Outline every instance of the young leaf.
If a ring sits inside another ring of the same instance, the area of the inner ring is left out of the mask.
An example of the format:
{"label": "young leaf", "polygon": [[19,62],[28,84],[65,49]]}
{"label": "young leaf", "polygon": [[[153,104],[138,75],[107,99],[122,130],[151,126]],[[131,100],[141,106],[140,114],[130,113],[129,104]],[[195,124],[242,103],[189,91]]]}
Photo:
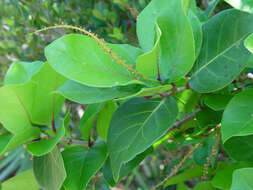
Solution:
{"label": "young leaf", "polygon": [[123,163],[127,162],[132,159],[138,154],[145,151],[149,147],[165,133],[172,125],[175,121],[178,113],[176,102],[172,98],[162,99],[154,99],[134,98],[125,102],[118,108],[113,116],[109,129],[108,136],[108,148],[112,165],[112,169],[114,178],[117,182],[119,175],[120,169]]}
{"label": "young leaf", "polygon": [[103,103],[99,103],[95,104],[91,104],[87,106],[83,115],[80,122],[80,128],[82,135],[83,139],[85,140],[89,140],[91,130],[94,125],[95,116],[96,116],[99,111],[100,111],[103,106]]}
{"label": "young leaf", "polygon": [[17,84],[23,84],[30,81],[31,77],[40,70],[40,69],[43,64],[43,62],[37,61],[35,62],[14,62],[9,68],[5,76],[4,83],[4,85]]}
{"label": "young leaf", "polygon": [[64,183],[65,190],[84,190],[87,185],[90,179],[97,173],[104,163],[107,157],[107,151],[106,144],[102,142],[98,142],[88,150],[84,147],[78,146],[71,147],[62,152],[62,155],[64,160],[65,168],[66,166],[67,177]]}
{"label": "young leaf", "polygon": [[253,158],[252,144],[248,143],[253,139],[253,109],[252,111],[253,103],[253,89],[249,89],[233,97],[227,106],[224,112],[221,125],[222,135],[222,139],[225,148],[231,157],[237,160],[252,160]]}
{"label": "young leaf", "polygon": [[167,4],[168,10],[162,14],[158,17],[157,22],[160,28],[162,35],[160,41],[160,50],[161,48],[159,66],[161,71],[161,75],[164,79],[168,79],[172,82],[178,80],[189,72],[193,65],[195,60],[195,51],[194,38],[192,28],[190,23],[182,7],[181,1],[177,0],[170,0]]}
{"label": "young leaf", "polygon": [[72,101],[77,102],[81,104],[89,104],[98,103],[110,100],[117,98],[122,98],[136,93],[141,89],[141,85],[133,85],[117,87],[105,88],[100,88],[87,86],[73,81],[69,80],[62,86],[56,91],[66,98]]}
{"label": "young leaf", "polygon": [[159,76],[157,75],[161,74],[157,72],[161,72],[159,70],[159,45],[161,34],[161,32],[159,27],[156,23],[155,26],[157,31],[156,34],[157,38],[156,42],[152,50],[146,53],[139,56],[136,62],[136,67],[139,72],[146,76],[155,80],[157,80]]}
{"label": "young leaf", "polygon": [[47,154],[40,157],[34,157],[33,160],[33,168],[35,176],[39,184],[43,189],[48,190],[60,190],[63,183],[66,177],[66,174],[62,157],[60,152],[56,146],[51,152]]}
{"label": "young leaf", "polygon": [[29,83],[22,85],[10,85],[0,88],[0,120],[6,129],[14,135],[4,140],[3,148],[0,152],[1,153],[5,152],[8,149],[13,148],[18,145],[20,145],[24,143],[39,137],[40,132],[39,129],[32,126],[31,117],[31,110],[33,101],[33,97],[36,86],[34,83]]}
{"label": "young leaf", "polygon": [[108,44],[100,45],[93,39],[91,37],[78,34],[71,34],[62,37],[58,39],[45,48],[45,53],[46,57],[51,66],[57,71],[69,79],[73,80],[82,84],[95,87],[110,87],[118,85],[126,85],[132,83],[137,83],[135,75],[128,69],[128,65],[134,65],[135,63],[131,56],[141,54],[141,51],[135,47],[123,45],[113,45],[109,46],[113,54],[116,54],[121,57],[122,61],[127,61],[123,64],[117,60],[113,60],[111,53],[105,51],[105,45],[108,46]]}
{"label": "young leaf", "polygon": [[244,169],[239,169],[234,172],[233,175],[233,180],[231,188],[231,190],[237,190],[241,189],[246,190],[252,190],[253,188],[253,180],[252,182],[253,176],[253,168],[242,168]]}
{"label": "young leaf", "polygon": [[40,71],[35,74],[32,78],[32,82],[36,83],[37,87],[35,93],[33,97],[33,103],[31,119],[32,119],[33,123],[44,125],[50,125],[52,121],[52,120],[60,110],[64,102],[65,98],[59,94],[55,93],[56,89],[58,88],[65,83],[66,79],[66,78],[61,75],[54,70],[46,61],[41,68]]}
{"label": "young leaf", "polygon": [[96,127],[99,138],[100,137],[106,140],[107,140],[108,129],[111,121],[111,119],[118,106],[117,105],[114,101],[108,101],[107,103],[106,101],[102,108],[99,112],[97,118],[97,123]]}
{"label": "young leaf", "polygon": [[[239,11],[231,9],[232,10],[227,10],[220,13],[211,18],[207,23],[203,25],[203,44],[202,49],[200,53],[198,61],[194,68],[193,74],[189,84],[191,88],[201,93],[211,92],[216,91],[223,88],[234,80],[237,76],[244,68],[247,64],[250,55],[248,51],[243,47],[242,41],[246,36],[253,32],[253,24],[252,24],[253,15]],[[231,28],[231,23],[235,23],[236,27]],[[231,32],[226,32],[229,30]]]}
{"label": "young leaf", "polygon": [[2,189],[5,190],[11,190],[22,189],[37,190],[39,189],[39,185],[37,183],[32,170],[28,170],[9,179],[2,184]]}

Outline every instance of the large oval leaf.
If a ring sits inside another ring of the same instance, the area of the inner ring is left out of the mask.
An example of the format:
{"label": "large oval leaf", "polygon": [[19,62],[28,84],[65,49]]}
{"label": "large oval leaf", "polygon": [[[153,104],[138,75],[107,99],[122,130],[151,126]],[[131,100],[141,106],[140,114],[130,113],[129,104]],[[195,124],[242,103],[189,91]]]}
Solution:
{"label": "large oval leaf", "polygon": [[237,160],[253,160],[253,151],[252,147],[253,147],[252,143],[250,143],[253,139],[253,89],[250,89],[239,94],[234,97],[227,106],[224,112],[221,125],[222,133],[222,138],[225,149],[229,152],[230,156]]}
{"label": "large oval leaf", "polygon": [[72,101],[77,102],[81,104],[87,104],[98,103],[117,98],[121,98],[126,97],[132,95],[136,93],[141,89],[141,85],[136,85],[120,86],[116,87],[104,88],[92,87],[84,85],[74,81],[69,80],[56,91],[66,98]]}
{"label": "large oval leaf", "polygon": [[84,190],[87,185],[89,181],[103,165],[107,157],[107,151],[106,144],[102,142],[98,142],[100,143],[97,143],[88,150],[86,151],[86,147],[76,146],[69,148],[62,152],[62,155],[64,160],[65,168],[66,166],[67,177],[63,185],[65,188],[65,190]]}
{"label": "large oval leaf", "polygon": [[[137,82],[134,74],[121,64],[120,64],[115,60],[113,60],[111,54],[106,52],[103,47],[102,47],[93,39],[91,37],[78,34],[71,34],[62,37],[58,39],[45,48],[45,55],[48,61],[56,71],[62,74],[66,77],[70,79],[81,83],[89,86],[100,87],[110,87],[118,85],[125,85],[130,83]],[[126,64],[131,65],[135,65],[135,55],[136,57],[142,52],[137,48],[133,47],[129,45],[112,45],[104,44],[112,48],[113,53],[121,57],[122,60],[126,61]]]}
{"label": "large oval leaf", "polygon": [[33,162],[33,170],[36,178],[39,184],[43,189],[48,190],[60,190],[64,181],[66,177],[66,173],[61,153],[60,152],[56,146],[51,152],[47,154],[40,157],[34,157]]}
{"label": "large oval leaf", "polygon": [[109,129],[108,134],[108,148],[112,165],[112,170],[114,178],[117,181],[119,177],[119,172],[122,164],[129,161],[139,154],[144,151],[163,135],[172,125],[175,121],[177,116],[178,111],[176,103],[172,98],[164,99],[154,99],[134,98],[122,104],[118,109],[113,116]]}
{"label": "large oval leaf", "polygon": [[[202,93],[206,92],[210,92],[218,90],[224,87],[233,81],[246,65],[249,58],[249,53],[243,45],[242,40],[248,35],[253,32],[253,15],[248,14],[237,10],[231,9],[222,12],[211,18],[207,23],[203,25],[203,44],[202,49],[200,53],[198,61],[194,68],[193,74],[190,83],[190,87],[195,90]],[[234,23],[235,26],[231,28],[231,23]]]}
{"label": "large oval leaf", "polygon": [[253,188],[253,180],[252,182],[253,176],[253,168],[243,168],[236,170],[233,174],[233,179],[232,183],[231,190],[252,190]]}

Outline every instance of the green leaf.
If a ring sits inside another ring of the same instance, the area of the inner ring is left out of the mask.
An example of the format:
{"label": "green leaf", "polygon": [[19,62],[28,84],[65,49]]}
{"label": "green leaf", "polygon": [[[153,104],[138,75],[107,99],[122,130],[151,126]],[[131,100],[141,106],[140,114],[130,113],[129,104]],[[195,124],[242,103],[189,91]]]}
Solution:
{"label": "green leaf", "polygon": [[65,190],[84,190],[87,185],[90,179],[97,173],[104,163],[107,157],[107,151],[106,144],[102,142],[96,142],[88,151],[85,147],[77,146],[71,147],[62,152],[62,155],[64,160],[65,168],[66,166],[67,177],[64,183]]}
{"label": "green leaf", "polygon": [[23,85],[10,85],[0,88],[0,120],[6,129],[14,135],[5,137],[3,141],[2,148],[0,151],[1,154],[8,150],[24,143],[32,140],[39,137],[40,132],[39,129],[32,126],[31,118],[32,102],[33,97],[36,87],[34,83],[30,83]]}
{"label": "green leaf", "polygon": [[204,102],[207,106],[215,111],[219,111],[224,110],[226,106],[229,102],[233,96],[229,95],[217,94],[209,94],[205,96],[204,97]]}
{"label": "green leaf", "polygon": [[179,183],[177,186],[177,190],[189,190],[189,188],[182,182],[183,183]]}
{"label": "green leaf", "polygon": [[136,97],[140,97],[151,96],[158,95],[168,92],[170,89],[171,91],[172,86],[170,85],[159,85],[161,86],[153,87],[145,87],[141,88],[141,90],[136,93],[133,94],[122,98],[119,98],[119,100],[123,100]]}
{"label": "green leaf", "polygon": [[211,181],[204,181],[200,182],[195,186],[193,190],[215,190],[215,189],[212,185]]}
{"label": "green leaf", "polygon": [[85,140],[89,140],[91,130],[94,125],[95,116],[96,116],[99,111],[100,111],[103,106],[103,104],[102,103],[98,103],[96,104],[92,104],[88,105],[85,109],[85,111],[81,119],[80,124],[80,128],[82,135],[83,139]]}
{"label": "green leaf", "polygon": [[13,177],[9,179],[3,183],[2,184],[2,189],[5,190],[11,190],[24,189],[35,190],[39,190],[39,185],[37,183],[32,170],[28,170]]}
{"label": "green leaf", "polygon": [[40,157],[34,157],[33,162],[33,168],[35,176],[39,184],[43,189],[48,190],[60,190],[63,183],[66,177],[66,174],[62,157],[60,152],[56,146],[51,152],[47,154]]}
{"label": "green leaf", "polygon": [[33,96],[33,103],[31,119],[32,119],[33,123],[44,125],[50,125],[53,117],[57,116],[56,115],[60,110],[64,102],[65,98],[58,94],[54,93],[56,90],[58,88],[65,83],[66,79],[66,78],[59,74],[46,62],[41,68],[39,72],[38,72],[32,77],[32,81],[37,84],[37,87],[34,95]]}
{"label": "green leaf", "polygon": [[170,185],[172,185],[180,183],[194,178],[201,177],[203,174],[203,166],[195,166],[193,167],[188,169],[177,175],[172,177],[164,184],[164,188]]}
{"label": "green leaf", "polygon": [[117,182],[119,175],[120,169],[123,163],[127,162],[132,159],[138,154],[145,151],[149,147],[157,140],[172,126],[176,119],[178,111],[176,103],[173,98],[163,99],[153,99],[135,98],[129,100],[125,102],[118,108],[113,116],[109,129],[108,136],[108,148],[112,165],[112,169],[114,178]]}
{"label": "green leaf", "polygon": [[251,0],[225,0],[225,2],[226,2],[232,6],[233,7],[237,9],[251,13],[253,13],[253,1]]}
{"label": "green leaf", "polygon": [[161,32],[159,27],[157,24],[155,25],[157,32],[156,31],[157,37],[157,39],[155,44],[152,50],[146,53],[139,56],[136,62],[136,67],[139,72],[146,76],[155,80],[159,79],[158,78],[158,70],[160,73],[158,66],[159,68],[159,45],[161,34]]}
{"label": "green leaf", "polygon": [[179,110],[179,112],[189,112],[193,110],[196,106],[198,103],[200,96],[201,95],[190,89],[185,89],[187,90],[184,90],[175,94],[174,96],[177,101]]}
{"label": "green leaf", "polygon": [[207,107],[204,108],[200,111],[197,113],[196,114],[196,118],[199,124],[202,128],[209,126],[214,126],[220,123],[222,116],[222,112],[217,112],[212,110]]}
{"label": "green leaf", "polygon": [[244,43],[246,48],[252,53],[253,53],[253,34],[249,35],[251,36],[248,36]]}
{"label": "green leaf", "polygon": [[144,51],[146,53],[152,50],[154,46],[155,42],[155,35],[156,31],[155,27],[157,18],[164,12],[168,11],[169,3],[170,5],[170,0],[152,0],[144,9],[139,15],[137,21],[137,34],[139,41],[140,45]]}
{"label": "green leaf", "polygon": [[37,61],[35,62],[14,62],[9,68],[6,74],[4,81],[4,85],[17,84],[23,84],[30,81],[31,77],[40,70],[40,69],[43,64],[43,62]]}
{"label": "green leaf", "polygon": [[146,156],[152,152],[152,147],[142,153],[136,156],[135,158],[128,162],[122,165],[122,166],[120,170],[118,182],[114,180],[112,171],[110,159],[107,160],[104,166],[103,170],[103,174],[106,181],[110,186],[114,186],[117,184],[135,168],[144,160]]}
{"label": "green leaf", "polygon": [[236,160],[241,160],[239,161],[248,160],[252,160],[253,158],[252,144],[250,143],[253,138],[253,109],[252,111],[253,103],[253,89],[249,89],[233,97],[227,106],[224,112],[221,125],[222,136],[222,140],[225,148],[229,155]]}
{"label": "green leaf", "polygon": [[105,103],[102,108],[99,112],[97,116],[97,123],[96,127],[99,138],[100,137],[106,140],[107,140],[107,136],[109,127],[112,117],[118,106],[117,105],[114,101],[109,101]]}
{"label": "green leaf", "polygon": [[[69,79],[73,80],[82,84],[95,87],[110,87],[118,85],[125,85],[138,82],[133,74],[129,71],[123,65],[112,59],[111,55],[104,50],[104,45],[99,44],[93,39],[91,37],[78,34],[69,34],[71,35],[66,35],[58,39],[49,45],[45,49],[45,55],[47,59],[50,64],[55,70],[63,75]],[[126,65],[135,65],[135,60],[137,57],[133,59],[132,55],[133,56],[141,54],[140,50],[134,47],[127,45],[109,45],[113,52],[120,56],[122,60],[126,61]]]}
{"label": "green leaf", "polygon": [[232,164],[219,171],[218,170],[212,180],[212,185],[217,188],[222,189],[223,189],[227,190],[231,188],[232,180],[232,176],[234,171],[240,168],[244,168],[252,166],[252,164],[246,163],[236,163]]}
{"label": "green leaf", "polygon": [[56,129],[56,136],[53,137],[49,139],[43,139],[33,143],[27,145],[26,149],[34,155],[37,156],[41,156],[47,154],[52,151],[59,141],[64,137],[65,133],[65,128],[63,124],[61,126]]}
{"label": "green leaf", "polygon": [[[253,15],[232,9],[221,12],[214,16],[207,22],[203,26],[203,42],[202,49],[200,53],[198,61],[195,66],[193,70],[192,78],[189,83],[191,88],[201,93],[211,92],[216,91],[223,88],[232,82],[237,76],[244,68],[247,64],[250,55],[248,51],[244,47],[242,43],[244,38],[248,35],[253,32],[253,24],[252,24]],[[231,28],[231,23],[235,23],[235,27]]]}
{"label": "green leaf", "polygon": [[160,40],[160,46],[161,50],[160,55],[159,66],[161,71],[161,75],[163,79],[169,79],[170,82],[177,81],[188,73],[192,67],[194,63],[195,59],[195,51],[194,38],[192,28],[190,23],[182,8],[181,1],[177,0],[170,0],[167,4],[168,7],[167,12],[164,12],[158,17],[157,22],[159,26],[162,33]]}
{"label": "green leaf", "polygon": [[103,88],[91,87],[72,81],[69,80],[62,86],[56,91],[66,98],[72,101],[77,102],[81,104],[89,104],[98,103],[110,100],[117,98],[122,98],[136,93],[140,90],[141,86],[139,85],[132,85],[119,87]]}
{"label": "green leaf", "polygon": [[253,188],[253,180],[252,182],[253,174],[253,168],[242,168],[244,169],[239,169],[234,172],[233,175],[233,182],[231,188],[231,190],[237,190],[241,189],[246,190],[252,190]]}
{"label": "green leaf", "polygon": [[215,144],[217,140],[215,136],[210,136],[206,138],[205,138],[201,146],[195,150],[193,154],[193,158],[196,164],[204,166],[207,162],[207,158],[210,158],[211,163],[208,164],[212,164],[214,160],[213,160],[211,156],[213,152],[212,151]]}
{"label": "green leaf", "polygon": [[191,10],[189,10],[188,14],[188,18],[190,22],[193,32],[195,45],[195,58],[197,58],[201,50],[203,38],[202,25],[199,19],[195,13]]}
{"label": "green leaf", "polygon": [[208,7],[205,11],[205,13],[207,17],[207,18],[211,17],[213,12],[214,12],[214,10],[218,4],[220,0],[212,0],[208,2]]}

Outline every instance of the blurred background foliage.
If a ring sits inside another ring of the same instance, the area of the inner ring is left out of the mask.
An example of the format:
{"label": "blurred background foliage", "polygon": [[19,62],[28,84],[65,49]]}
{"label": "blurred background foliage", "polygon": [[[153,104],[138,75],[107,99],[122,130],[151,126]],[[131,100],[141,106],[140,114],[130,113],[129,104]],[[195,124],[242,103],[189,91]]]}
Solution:
{"label": "blurred background foliage", "polygon": [[[20,60],[25,61],[44,60],[44,47],[51,42],[61,36],[72,31],[60,29],[47,31],[36,35],[30,33],[45,27],[62,24],[66,24],[75,26],[79,26],[91,31],[107,41],[113,43],[126,43],[134,45],[138,44],[136,33],[136,16],[151,0],[0,0],[0,87],[7,68],[13,61]],[[172,167],[179,163],[188,151],[196,141],[192,140],[184,141],[188,138],[185,135],[187,129],[189,133],[194,134],[195,129],[190,126],[197,125],[191,123],[184,127],[183,131],[176,131],[171,141],[163,143],[154,153],[149,156],[141,163],[140,167],[136,169],[113,190],[134,189],[140,189],[147,190],[152,186],[160,181],[168,174]],[[0,182],[18,173],[31,168],[32,159],[24,148],[18,148],[0,157]],[[209,156],[212,155],[213,148],[219,148],[215,145],[217,137],[210,136],[196,154],[184,164],[180,171],[182,171],[194,162],[197,167],[189,174],[197,176],[194,180],[187,180],[187,186],[192,188],[197,180],[203,177],[203,169]],[[78,126],[82,113],[85,109],[85,106],[70,104],[72,117],[71,126]],[[93,179],[88,189],[110,189],[103,178],[98,175],[97,178]],[[216,13],[230,7],[221,0],[214,12]],[[201,9],[207,9],[209,0],[198,0],[197,3]],[[224,153],[220,151],[218,158],[220,162],[225,159]],[[211,118],[203,118],[199,115],[199,124],[204,120],[208,120]],[[172,178],[171,184],[176,184],[180,180]],[[183,182],[179,189],[187,189]],[[188,179],[187,174],[180,177],[185,180]],[[165,189],[178,189],[175,185]],[[0,134],[2,129],[0,123]],[[185,95],[186,98],[191,96]]]}

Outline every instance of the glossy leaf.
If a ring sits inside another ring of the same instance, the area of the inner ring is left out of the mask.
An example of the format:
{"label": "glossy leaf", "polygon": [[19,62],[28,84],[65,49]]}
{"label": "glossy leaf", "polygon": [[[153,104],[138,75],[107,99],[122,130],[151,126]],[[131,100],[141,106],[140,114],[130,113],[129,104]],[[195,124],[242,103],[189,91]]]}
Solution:
{"label": "glossy leaf", "polygon": [[107,101],[109,102],[105,102],[105,103],[99,112],[97,116],[97,123],[96,127],[99,138],[100,137],[106,140],[107,140],[107,136],[109,127],[112,117],[118,106],[117,105],[114,101]]}
{"label": "glossy leaf", "polygon": [[65,83],[66,80],[67,79],[58,73],[46,62],[41,68],[40,71],[35,74],[32,78],[32,82],[36,83],[37,87],[34,95],[33,96],[33,103],[31,119],[32,119],[33,123],[45,125],[50,125],[53,117],[57,116],[56,115],[60,110],[65,99],[60,95],[55,93],[56,89],[58,88]]}
{"label": "glossy leaf", "polygon": [[[253,32],[253,24],[249,24],[253,18],[253,15],[239,11],[231,9],[222,12],[214,16],[207,22],[203,26],[203,44],[202,49],[200,53],[198,61],[194,68],[193,74],[189,84],[191,88],[201,93],[207,92],[211,92],[216,91],[223,88],[233,81],[246,65],[250,55],[248,51],[243,47],[242,41],[246,36]],[[232,28],[230,23],[235,23],[236,26]],[[229,30],[231,32],[226,32]]]}
{"label": "glossy leaf", "polygon": [[139,15],[137,21],[137,34],[140,45],[144,51],[146,53],[152,50],[154,46],[155,42],[155,35],[156,31],[155,28],[155,24],[157,19],[162,13],[167,11],[170,3],[170,0],[152,0]]}
{"label": "glossy leaf", "polygon": [[225,2],[226,2],[232,6],[233,7],[237,9],[251,13],[253,13],[253,4],[252,0],[225,0]]}
{"label": "glossy leaf", "polygon": [[239,169],[234,172],[233,175],[233,182],[231,188],[231,190],[237,190],[241,189],[246,190],[252,190],[253,188],[253,180],[252,182],[253,174],[253,168],[242,168],[244,169]]}
{"label": "glossy leaf", "polygon": [[[55,70],[63,75],[69,79],[73,80],[82,84],[95,87],[110,87],[118,85],[125,85],[137,82],[133,74],[127,70],[127,68],[122,65],[115,60],[113,60],[109,53],[106,53],[103,46],[98,44],[95,40],[88,36],[77,34],[71,34],[62,37],[58,39],[45,48],[45,54],[47,59],[50,64]],[[111,45],[112,51],[114,53],[116,52],[121,59],[126,60],[126,64],[130,65],[134,65],[135,63],[131,56],[140,54],[142,52],[140,50],[131,46],[121,45]]]}
{"label": "glossy leaf", "polygon": [[63,160],[64,158],[64,163],[66,168],[67,176],[66,180],[64,182],[64,186],[65,190],[84,190],[87,185],[90,179],[97,173],[104,163],[107,157],[107,151],[106,144],[102,142],[98,142],[88,150],[84,147],[80,146],[77,146],[71,147],[62,152]]}
{"label": "glossy leaf", "polygon": [[77,102],[81,104],[89,104],[98,103],[110,100],[117,98],[122,98],[136,93],[140,90],[141,86],[137,85],[124,86],[120,87],[103,88],[91,87],[72,81],[67,81],[66,83],[57,90],[57,92],[64,96],[66,98],[72,101]]}
{"label": "glossy leaf", "polygon": [[155,25],[157,33],[156,31],[157,40],[152,50],[144,54],[139,56],[136,62],[136,67],[139,72],[146,76],[155,80],[159,79],[158,78],[159,65],[159,45],[161,34],[161,32],[159,27],[156,23]]}
{"label": "glossy leaf", "polygon": [[252,34],[248,37],[247,38],[245,41],[245,46],[252,54],[253,52],[253,34]]}
{"label": "glossy leaf", "polygon": [[30,114],[31,116],[32,101],[34,93],[36,86],[32,83],[24,85],[15,85],[5,86],[0,89],[0,120],[6,129],[14,135],[7,137],[4,141],[4,145],[2,150],[0,152],[2,153],[9,149],[39,137],[40,132],[39,129],[32,126],[31,119]]}
{"label": "glossy leaf", "polygon": [[48,190],[60,190],[63,183],[66,177],[66,174],[62,157],[60,152],[56,146],[51,152],[47,154],[40,157],[34,157],[33,160],[33,168],[35,176],[39,184],[43,189]]}
{"label": "glossy leaf", "polygon": [[193,33],[191,25],[182,7],[181,1],[175,0],[170,0],[167,4],[168,8],[167,12],[165,12],[158,17],[157,22],[159,26],[162,33],[161,39],[159,44],[161,49],[159,66],[161,71],[161,74],[164,79],[168,79],[172,82],[178,80],[184,76],[189,72],[193,65],[195,58],[195,45]]}
{"label": "glossy leaf", "polygon": [[2,189],[5,190],[17,190],[17,188],[20,189],[39,190],[39,185],[37,183],[32,170],[28,170],[9,179],[2,184]]}
{"label": "glossy leaf", "polygon": [[117,181],[119,177],[120,168],[124,163],[129,161],[142,152],[143,152],[164,134],[172,125],[175,121],[178,112],[176,102],[172,98],[164,99],[154,99],[134,98],[127,101],[122,104],[118,109],[113,116],[109,129],[108,136],[108,148],[112,165],[112,169],[114,178]]}
{"label": "glossy leaf", "polygon": [[253,157],[252,144],[248,142],[250,142],[253,137],[253,128],[252,130],[253,122],[253,109],[252,111],[253,103],[253,90],[251,89],[243,92],[237,95],[230,101],[225,110],[223,116],[221,125],[222,133],[222,140],[224,144],[225,149],[226,149],[230,156],[237,160],[251,160]]}
{"label": "glossy leaf", "polygon": [[30,81],[31,78],[34,74],[38,72],[43,64],[43,62],[37,61],[35,62],[14,62],[9,68],[5,76],[4,83],[4,85],[15,84],[23,84]]}
{"label": "glossy leaf", "polygon": [[199,19],[195,13],[191,10],[189,10],[188,15],[189,20],[192,27],[194,37],[195,47],[195,58],[197,58],[200,52],[201,51],[203,38],[202,25]]}

